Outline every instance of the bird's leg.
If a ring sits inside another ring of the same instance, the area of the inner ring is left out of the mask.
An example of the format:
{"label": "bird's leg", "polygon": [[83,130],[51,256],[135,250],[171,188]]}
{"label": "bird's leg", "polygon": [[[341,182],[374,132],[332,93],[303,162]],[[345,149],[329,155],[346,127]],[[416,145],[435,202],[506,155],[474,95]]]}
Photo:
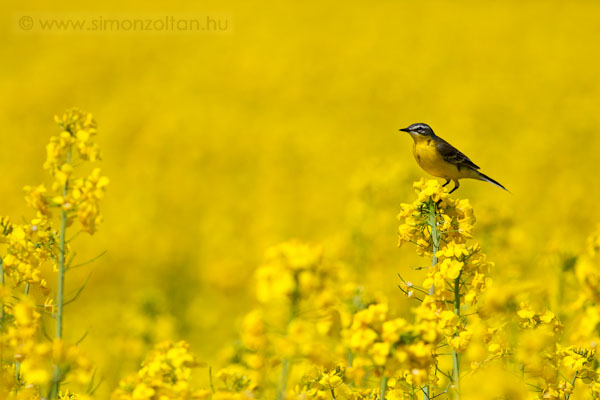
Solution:
{"label": "bird's leg", "polygon": [[450,194],[457,190],[458,189],[460,185],[458,180],[454,180],[455,186],[448,194]]}
{"label": "bird's leg", "polygon": [[[448,179],[445,179],[445,183],[441,186],[443,187],[447,186],[450,182],[452,180]],[[442,200],[440,199],[435,203],[436,207],[439,207],[439,203],[440,204]]]}

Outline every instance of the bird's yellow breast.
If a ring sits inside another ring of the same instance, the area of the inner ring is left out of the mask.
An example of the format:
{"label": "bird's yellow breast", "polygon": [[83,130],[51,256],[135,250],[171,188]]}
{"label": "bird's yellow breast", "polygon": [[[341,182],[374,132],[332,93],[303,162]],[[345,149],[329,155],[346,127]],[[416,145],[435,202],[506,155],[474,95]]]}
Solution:
{"label": "bird's yellow breast", "polygon": [[462,168],[459,170],[456,166],[445,161],[438,151],[435,142],[432,138],[416,138],[413,148],[413,153],[417,162],[425,171],[434,176],[446,179],[458,179],[471,177],[472,171],[466,168]]}

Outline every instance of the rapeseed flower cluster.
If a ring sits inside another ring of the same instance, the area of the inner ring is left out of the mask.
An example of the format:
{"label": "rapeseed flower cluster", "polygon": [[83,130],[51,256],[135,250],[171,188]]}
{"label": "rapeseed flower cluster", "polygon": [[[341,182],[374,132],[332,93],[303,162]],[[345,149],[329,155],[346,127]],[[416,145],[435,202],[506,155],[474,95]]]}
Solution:
{"label": "rapeseed flower cluster", "polygon": [[6,244],[6,253],[2,258],[5,278],[15,287],[20,287],[24,285],[32,285],[47,293],[48,289],[46,279],[42,277],[42,266],[46,263],[52,264],[56,258],[56,248],[55,244],[57,237],[50,225],[50,221],[42,215],[27,224],[12,224],[7,216],[1,219],[2,235],[0,235],[0,244]]}
{"label": "rapeseed flower cluster", "polygon": [[[400,285],[401,290],[410,297],[418,299],[421,303],[415,310],[416,321],[422,335],[429,347],[429,366],[423,374],[425,378],[417,382],[427,396],[433,396],[433,389],[427,385],[438,385],[439,348],[449,349],[452,357],[452,373],[444,376],[450,381],[448,387],[458,396],[460,377],[460,365],[459,354],[465,352],[471,342],[479,335],[482,340],[489,340],[488,328],[479,329],[483,323],[477,312],[480,301],[480,296],[491,282],[489,273],[493,265],[482,252],[480,245],[466,243],[471,239],[475,219],[472,208],[468,200],[458,200],[450,198],[445,188],[436,181],[423,179],[414,185],[418,197],[412,204],[403,204],[399,216],[399,245],[409,242],[416,244],[418,254],[431,260],[431,266],[427,267],[427,273],[422,285],[416,285],[403,279]],[[484,362],[483,358],[474,362]]]}
{"label": "rapeseed flower cluster", "polygon": [[322,247],[296,241],[289,241],[273,247],[266,252],[264,263],[255,272],[256,294],[260,307],[248,313],[243,321],[240,346],[233,357],[242,366],[248,369],[247,375],[256,383],[257,387],[269,393],[269,381],[273,379],[272,371],[280,371],[275,396],[283,398],[288,387],[289,376],[293,370],[304,370],[314,365],[332,367],[338,359],[338,352],[343,351],[337,341],[343,321],[349,317],[343,308],[344,299],[354,290],[343,265],[338,262],[325,258]]}
{"label": "rapeseed flower cluster", "polygon": [[84,161],[94,162],[100,159],[101,154],[98,145],[92,140],[97,133],[96,122],[91,114],[85,114],[75,108],[66,112],[60,117],[55,117],[56,122],[63,131],[57,136],[52,137],[46,148],[47,156],[44,167],[54,179],[51,186],[52,194],[46,194],[47,190],[43,185],[33,189],[28,189],[30,193],[28,203],[33,206],[39,213],[48,213],[48,206],[55,206],[66,212],[67,218],[66,226],[70,226],[75,218],[79,221],[83,230],[91,234],[95,233],[96,227],[102,220],[99,210],[99,201],[103,196],[109,181],[107,177],[101,176],[100,168],[94,168],[88,176],[72,179],[74,168],[77,162]]}
{"label": "rapeseed flower cluster", "polygon": [[191,388],[190,380],[192,369],[198,366],[196,359],[189,351],[189,346],[184,342],[173,343],[169,342],[164,342],[157,345],[147,356],[137,374],[124,379],[114,393],[112,398],[123,400],[180,399],[184,400],[191,399],[201,399],[206,398],[206,392],[202,390],[195,390]]}
{"label": "rapeseed flower cluster", "polygon": [[[537,398],[568,399],[575,391],[574,386],[580,381],[593,398],[598,379],[597,362],[595,356],[596,339],[582,342],[582,331],[576,328],[572,336],[579,339],[570,343],[564,335],[565,325],[552,310],[531,305],[529,298],[508,288],[502,294],[495,288],[491,276],[494,264],[488,261],[479,244],[469,244],[475,220],[469,201],[449,199],[444,188],[438,182],[421,180],[415,184],[418,199],[412,204],[403,204],[399,219],[401,223],[399,228],[400,244],[411,242],[417,244],[417,253],[432,260],[421,286],[402,280],[400,287],[408,297],[417,299],[422,303],[415,309],[416,323],[427,326],[421,333],[422,337],[432,337],[435,348],[430,351],[431,365],[429,379],[421,389],[426,397],[447,394],[457,398],[463,394],[468,398],[480,398],[473,390],[472,380],[498,370],[512,371],[516,390],[509,398]],[[583,295],[571,307],[580,307],[583,303],[591,321],[580,318],[582,324],[589,327],[593,325],[595,312],[593,259],[597,240],[595,234],[589,241],[588,256],[577,263],[577,274],[584,287]],[[495,394],[510,393],[504,381],[495,382]],[[444,370],[444,357],[452,359],[451,368]],[[465,380],[468,388],[462,393],[461,387]],[[518,303],[517,297],[525,299]]]}
{"label": "rapeseed flower cluster", "polygon": [[348,347],[354,353],[353,369],[363,368],[362,375],[366,375],[370,370],[382,380],[382,385],[387,385],[390,377],[395,381],[403,383],[411,391],[428,380],[429,371],[433,361],[431,355],[435,348],[436,334],[425,336],[420,326],[411,324],[402,318],[393,318],[389,312],[388,305],[384,303],[375,303],[354,314],[352,323],[348,329],[344,331]]}
{"label": "rapeseed flower cluster", "polygon": [[[102,219],[98,204],[106,189],[109,180],[101,175],[99,169],[94,168],[90,175],[82,178],[75,176],[76,168],[86,161],[93,162],[100,159],[98,145],[92,140],[96,133],[96,123],[91,115],[73,108],[55,119],[61,131],[59,135],[51,138],[47,148],[47,157],[43,167],[51,174],[52,182],[49,187],[42,185],[25,187],[25,202],[35,211],[35,217],[24,224],[14,224],[6,217],[0,218],[0,244],[3,250],[0,257],[2,292],[0,338],[2,370],[1,394],[3,398],[28,399],[85,399],[97,388],[94,382],[95,366],[82,352],[78,344],[72,344],[63,339],[63,312],[65,304],[76,299],[77,295],[67,300],[64,295],[65,274],[74,258],[70,253],[70,242],[66,238],[66,231],[77,219],[80,223],[81,230],[93,234]],[[47,277],[48,273],[57,273],[58,287],[53,289],[49,286]],[[57,333],[51,338],[46,327],[53,318]],[[74,393],[71,388],[82,389],[82,394]],[[56,300],[48,297],[53,291],[56,295]],[[37,305],[41,298],[44,305]],[[55,210],[60,215],[56,219]],[[67,381],[69,388],[64,387]]]}

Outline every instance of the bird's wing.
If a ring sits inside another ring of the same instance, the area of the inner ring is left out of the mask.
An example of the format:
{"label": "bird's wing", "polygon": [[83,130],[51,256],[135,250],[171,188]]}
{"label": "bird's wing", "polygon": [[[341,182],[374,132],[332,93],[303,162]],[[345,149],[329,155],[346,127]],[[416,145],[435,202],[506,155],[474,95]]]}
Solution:
{"label": "bird's wing", "polygon": [[481,168],[475,164],[465,155],[446,141],[440,138],[439,139],[436,144],[436,148],[444,160],[449,163],[455,165],[460,168],[464,167],[476,170]]}

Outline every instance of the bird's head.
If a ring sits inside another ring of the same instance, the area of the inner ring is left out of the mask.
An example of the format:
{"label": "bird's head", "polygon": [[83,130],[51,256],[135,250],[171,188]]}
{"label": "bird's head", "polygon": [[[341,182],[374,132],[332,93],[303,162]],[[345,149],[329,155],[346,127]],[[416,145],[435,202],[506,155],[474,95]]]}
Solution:
{"label": "bird's head", "polygon": [[423,138],[434,137],[435,135],[431,127],[424,123],[415,123],[405,128],[398,130],[409,133],[415,140],[419,138]]}

